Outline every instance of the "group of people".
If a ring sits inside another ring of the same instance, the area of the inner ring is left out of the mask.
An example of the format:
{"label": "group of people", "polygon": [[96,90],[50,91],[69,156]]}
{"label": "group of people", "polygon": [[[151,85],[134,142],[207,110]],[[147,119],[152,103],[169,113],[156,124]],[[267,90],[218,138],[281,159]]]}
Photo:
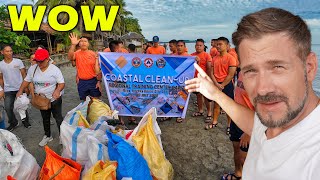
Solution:
{"label": "group of people", "polygon": [[[318,179],[320,172],[320,143],[319,100],[312,87],[312,82],[316,75],[318,66],[317,57],[311,50],[311,35],[307,25],[300,17],[282,9],[268,8],[247,15],[242,18],[232,38],[235,49],[230,48],[229,40],[223,36],[212,40],[210,53],[205,53],[205,43],[203,39],[197,39],[194,53],[189,54],[184,41],[180,40],[170,40],[169,45],[172,55],[195,56],[195,65],[196,71],[194,79],[186,81],[186,89],[196,94],[198,111],[191,115],[195,117],[202,117],[205,113],[203,105],[207,106],[207,114],[204,120],[207,124],[204,129],[212,129],[217,127],[221,107],[227,114],[228,124],[226,131],[233,143],[234,152],[235,172],[223,174],[222,179]],[[9,125],[7,129],[11,131],[19,124],[13,113],[13,101],[23,93],[38,94],[43,93],[51,102],[51,108],[47,110],[40,110],[43,121],[45,135],[39,145],[43,146],[52,140],[50,129],[50,117],[52,113],[59,127],[63,119],[61,114],[63,89],[65,84],[61,70],[51,63],[48,51],[44,49],[37,49],[32,60],[36,63],[30,67],[27,73],[21,60],[12,57],[12,49],[8,44],[0,48],[4,58],[0,63],[0,97],[5,96],[5,109],[9,118]],[[101,95],[101,83],[102,77],[96,52],[89,50],[89,39],[70,33],[71,46],[68,53],[68,57],[77,70],[77,86],[80,99],[84,101],[87,95],[98,99]],[[110,42],[106,52],[136,53],[135,46],[130,44],[127,51],[121,42],[115,40]],[[165,48],[159,45],[159,37],[154,35],[152,45],[146,45],[145,54],[166,54]],[[25,127],[30,128],[28,112],[27,117],[21,120]],[[184,122],[183,118],[176,118],[177,123]],[[134,117],[129,120],[135,122]]]}

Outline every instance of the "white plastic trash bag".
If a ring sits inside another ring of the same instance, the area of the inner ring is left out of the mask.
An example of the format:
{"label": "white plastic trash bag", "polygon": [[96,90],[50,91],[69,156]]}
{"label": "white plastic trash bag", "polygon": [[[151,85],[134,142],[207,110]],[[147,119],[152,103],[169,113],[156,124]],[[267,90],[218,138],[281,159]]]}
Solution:
{"label": "white plastic trash bag", "polygon": [[[107,143],[102,143],[96,138],[92,136],[88,136],[87,139],[88,156],[89,158],[87,162],[85,163],[85,167],[82,173],[83,175],[93,166],[100,160],[104,162],[108,160],[109,161],[108,151],[108,147],[105,144]],[[105,142],[107,142],[107,136],[104,137],[106,138]]]}
{"label": "white plastic trash bag", "polygon": [[67,158],[69,158],[77,162],[82,165],[86,165],[85,164],[89,159],[89,155],[87,154],[92,153],[88,151],[88,137],[90,136],[95,138],[102,142],[100,143],[106,143],[105,132],[99,131],[101,130],[94,131],[87,128],[77,126],[73,126],[69,124],[65,121],[63,121],[60,127],[61,131],[60,132],[60,138],[63,146],[63,150],[61,156]]}
{"label": "white plastic trash bag", "polygon": [[30,153],[25,150],[20,142],[16,136],[12,133],[6,130],[0,129],[0,179],[6,179],[9,175],[18,180],[23,179],[33,180],[37,179],[40,168],[35,159]]}
{"label": "white plastic trash bag", "polygon": [[74,116],[79,116],[79,114],[77,115],[76,112],[79,111],[80,111],[82,115],[86,120],[87,116],[88,105],[90,102],[90,98],[91,97],[87,96],[85,101],[79,104],[78,106],[71,110],[67,113],[64,119],[64,121],[66,121],[70,124],[74,124],[69,122],[73,120],[74,119],[80,118]]}
{"label": "white plastic trash bag", "polygon": [[14,108],[19,114],[21,118],[22,119],[26,117],[26,110],[28,109],[30,102],[29,98],[28,98],[26,93],[23,93],[23,95],[21,95],[15,100],[14,104]]}

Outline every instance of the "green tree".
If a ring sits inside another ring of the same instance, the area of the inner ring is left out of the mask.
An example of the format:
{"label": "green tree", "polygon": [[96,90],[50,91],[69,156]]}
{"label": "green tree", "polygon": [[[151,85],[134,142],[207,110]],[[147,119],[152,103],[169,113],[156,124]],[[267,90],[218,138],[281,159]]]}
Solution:
{"label": "green tree", "polygon": [[1,17],[0,26],[0,44],[2,45],[7,44],[11,45],[14,52],[14,53],[19,54],[24,54],[25,56],[29,56],[29,45],[31,42],[29,38],[27,36],[23,35],[19,35],[16,33],[11,31],[7,28],[5,27],[5,23],[8,23],[9,21],[9,15],[5,5],[1,5],[3,6],[0,6],[0,19]]}
{"label": "green tree", "polygon": [[138,19],[137,19],[133,17],[125,17],[124,19],[125,29],[125,33],[131,32],[135,32],[141,34],[142,34],[142,30],[139,24],[139,23]]}

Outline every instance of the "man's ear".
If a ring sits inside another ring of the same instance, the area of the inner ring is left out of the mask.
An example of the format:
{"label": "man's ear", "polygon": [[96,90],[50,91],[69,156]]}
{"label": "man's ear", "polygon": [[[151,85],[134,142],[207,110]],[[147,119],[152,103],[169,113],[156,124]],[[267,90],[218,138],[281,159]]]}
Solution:
{"label": "man's ear", "polygon": [[306,68],[307,78],[309,82],[312,82],[314,80],[317,73],[318,66],[318,62],[317,57],[315,53],[312,52],[307,56],[306,61]]}

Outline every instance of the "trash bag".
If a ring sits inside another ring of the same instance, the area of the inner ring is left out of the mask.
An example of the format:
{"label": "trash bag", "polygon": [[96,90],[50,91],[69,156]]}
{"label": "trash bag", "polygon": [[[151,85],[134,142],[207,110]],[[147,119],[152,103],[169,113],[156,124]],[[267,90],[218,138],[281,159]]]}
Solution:
{"label": "trash bag", "polygon": [[111,161],[116,161],[118,162],[117,175],[117,179],[120,180],[124,177],[130,177],[134,180],[141,180],[139,179],[148,180],[152,180],[152,178],[148,165],[146,161],[137,150],[126,142],[120,137],[108,131],[107,130],[108,139],[109,137],[108,145],[108,149],[109,157]]}
{"label": "trash bag", "polygon": [[92,136],[94,135],[94,131],[82,127],[78,127],[70,125],[65,121],[63,121],[60,127],[60,139],[63,146],[62,154],[61,155],[62,157],[69,158],[81,164],[81,165],[85,165],[89,158],[88,155],[88,151],[87,142],[88,144],[87,138],[88,136]]}
{"label": "trash bag", "polygon": [[[77,123],[73,120],[75,119],[78,120],[79,116],[79,112],[78,114],[75,112],[80,111],[81,113],[81,114],[85,120],[87,118],[88,104],[89,104],[91,99],[87,96],[85,101],[79,104],[78,106],[71,110],[67,113],[64,119],[65,122],[66,120],[69,124]],[[76,125],[78,124],[74,124]],[[70,122],[71,120],[71,123]]]}
{"label": "trash bag", "polygon": [[139,153],[140,152],[147,162],[150,169],[153,177],[158,180],[172,180],[174,175],[173,168],[171,164],[166,158],[164,153],[158,141],[155,133],[153,129],[153,122],[154,120],[156,124],[156,119],[152,118],[152,114],[149,114],[148,117],[147,123],[142,127],[139,130],[132,138],[133,142],[135,146]]}
{"label": "trash bag", "polygon": [[92,124],[100,118],[98,117],[105,116],[109,119],[119,119],[118,116],[118,111],[112,111],[109,106],[102,101],[97,99],[92,99],[92,102],[89,107],[88,118],[88,119],[91,125]]}
{"label": "trash bag", "polygon": [[39,180],[47,180],[51,179],[58,180],[75,180],[80,179],[81,167],[81,165],[74,161],[69,159],[63,158],[57,154],[47,146],[45,146],[46,156],[46,158],[39,175]]}
{"label": "trash bag", "polygon": [[7,116],[3,103],[3,101],[1,101],[0,106],[0,129],[6,129],[5,124],[7,117]]}
{"label": "trash bag", "polygon": [[99,161],[92,167],[91,167],[83,177],[82,180],[116,180],[116,176],[117,162],[113,161],[106,161],[106,163],[103,162],[103,161]]}
{"label": "trash bag", "polygon": [[132,137],[136,135],[140,129],[146,125],[148,121],[150,114],[152,117],[152,122],[153,130],[155,134],[161,148],[163,151],[163,148],[161,138],[161,130],[156,120],[157,118],[156,108],[153,107],[146,113],[140,121],[136,128],[135,128],[127,140],[132,141]]}
{"label": "trash bag", "polygon": [[23,146],[15,135],[9,131],[0,129],[0,179],[7,179],[7,176],[11,176],[12,178],[20,180],[24,179],[33,180],[37,179],[38,173],[40,169],[39,165],[38,165],[36,160],[30,153],[25,150]]}
{"label": "trash bag", "polygon": [[87,171],[99,161],[104,161],[102,162],[109,161],[108,148],[107,146],[106,146],[102,143],[96,138],[92,136],[88,136],[90,137],[87,137],[87,141],[88,157],[89,157],[87,162],[85,163],[85,167],[82,173],[82,174],[86,174]]}
{"label": "trash bag", "polygon": [[22,95],[15,100],[14,104],[14,108],[19,114],[22,120],[23,119],[26,117],[26,110],[28,109],[30,102],[29,98],[28,98],[26,93],[22,93],[24,94]]}

